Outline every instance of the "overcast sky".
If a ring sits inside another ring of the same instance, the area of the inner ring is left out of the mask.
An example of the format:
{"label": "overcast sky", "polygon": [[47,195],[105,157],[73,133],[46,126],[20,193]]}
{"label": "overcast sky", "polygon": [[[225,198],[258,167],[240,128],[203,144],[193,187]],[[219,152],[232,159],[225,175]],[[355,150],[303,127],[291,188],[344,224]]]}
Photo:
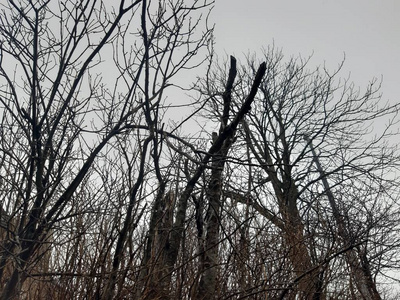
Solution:
{"label": "overcast sky", "polygon": [[343,58],[345,53],[346,59],[343,76],[347,75],[351,70],[351,79],[358,85],[364,88],[373,77],[383,78],[382,92],[384,101],[390,99],[392,103],[399,102],[400,66],[400,0],[281,0],[277,1],[261,0],[217,0],[210,20],[216,24],[216,50],[218,54],[233,54],[240,58],[245,53],[257,51],[274,43],[277,48],[281,48],[286,57],[301,55],[306,57],[313,53],[313,63],[322,65],[325,61],[328,67],[333,69]]}

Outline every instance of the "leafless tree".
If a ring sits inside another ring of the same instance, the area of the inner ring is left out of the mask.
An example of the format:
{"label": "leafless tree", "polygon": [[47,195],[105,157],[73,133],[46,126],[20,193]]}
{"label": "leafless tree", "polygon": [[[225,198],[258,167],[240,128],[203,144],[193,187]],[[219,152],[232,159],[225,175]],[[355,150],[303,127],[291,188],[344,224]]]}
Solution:
{"label": "leafless tree", "polygon": [[[164,113],[161,106],[165,89],[173,84],[173,78],[180,70],[189,69],[201,63],[201,59],[193,60],[197,52],[209,43],[211,30],[205,27],[200,34],[197,28],[203,25],[212,2],[155,1],[120,1],[111,5],[103,1],[76,2],[72,1],[9,1],[3,5],[0,28],[1,38],[1,145],[2,206],[14,228],[8,226],[7,239],[3,242],[0,261],[0,277],[5,286],[2,290],[1,299],[18,297],[29,274],[33,258],[50,234],[61,239],[64,226],[73,219],[70,232],[77,236],[65,253],[57,253],[58,257],[64,256],[64,262],[74,267],[70,278],[78,277],[77,262],[64,255],[78,256],[82,259],[79,247],[91,245],[80,238],[95,234],[89,217],[101,216],[107,206],[114,206],[105,222],[112,221],[109,227],[104,222],[100,231],[107,230],[101,241],[107,247],[98,254],[105,255],[107,267],[98,262],[99,271],[105,272],[97,282],[98,296],[108,300],[113,296],[117,285],[124,283],[120,265],[126,258],[128,240],[139,221],[144,204],[140,202],[146,175],[151,165],[156,165],[162,143],[157,132],[162,130],[161,118]],[[97,185],[98,191],[85,191],[86,184],[98,180],[111,180],[115,177],[120,191],[104,190],[105,186]],[[111,174],[104,173],[97,176],[93,168],[108,169],[102,165],[113,164],[119,156],[126,157],[117,168],[111,169]],[[93,265],[81,271],[95,278]],[[102,199],[110,193],[112,197],[111,202],[96,201],[93,197]],[[4,274],[8,264],[13,264],[10,274]]]}
{"label": "leafless tree", "polygon": [[[391,253],[398,243],[395,233],[398,229],[396,211],[398,196],[397,180],[393,177],[398,164],[398,154],[391,143],[395,129],[398,105],[383,104],[378,94],[379,85],[374,80],[363,94],[347,80],[336,81],[338,71],[330,73],[323,67],[311,72],[307,68],[307,60],[293,58],[285,63],[281,52],[269,48],[262,59],[267,62],[267,71],[251,111],[242,123],[239,145],[229,159],[242,175],[251,172],[251,189],[247,188],[248,183],[229,179],[224,188],[226,197],[249,206],[261,216],[266,218],[280,235],[281,244],[277,241],[275,251],[287,259],[290,264],[289,272],[281,271],[281,277],[288,280],[275,281],[268,287],[262,287],[255,291],[278,289],[282,291],[280,297],[300,297],[319,299],[333,295],[339,295],[339,282],[348,297],[363,297],[367,299],[380,299],[375,279],[383,266],[374,254],[378,241],[385,236],[388,243],[388,230],[393,232],[390,236],[390,242],[382,253],[381,259],[387,256],[383,252]],[[233,88],[232,94],[238,99],[247,89],[248,79],[255,71],[255,58],[248,57],[248,66],[239,70],[237,83]],[[223,69],[217,67],[204,86],[213,85],[208,94],[211,98],[218,89],[224,76]],[[373,136],[370,132],[371,124],[383,118],[387,121],[382,130]],[[241,158],[246,154],[246,146],[251,150],[251,162],[245,163]],[[348,266],[340,271],[333,270],[336,264],[344,264]],[[216,114],[214,104],[210,104],[208,116]]]}

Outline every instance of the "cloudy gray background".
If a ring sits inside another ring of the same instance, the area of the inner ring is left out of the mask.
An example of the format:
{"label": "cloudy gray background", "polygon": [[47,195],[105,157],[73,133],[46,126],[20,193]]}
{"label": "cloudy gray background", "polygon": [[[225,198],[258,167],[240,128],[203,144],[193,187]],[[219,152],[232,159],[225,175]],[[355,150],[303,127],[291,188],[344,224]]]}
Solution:
{"label": "cloudy gray background", "polygon": [[212,23],[216,23],[216,50],[219,55],[233,54],[240,58],[245,53],[257,51],[274,43],[277,48],[281,48],[286,57],[301,55],[306,58],[313,53],[312,64],[320,65],[325,63],[328,68],[333,69],[346,57],[345,64],[341,76],[346,77],[351,71],[351,79],[357,86],[365,87],[373,77],[384,78],[381,91],[383,95],[382,100],[388,100],[392,103],[399,102],[400,64],[400,0],[278,0],[273,1],[255,0],[217,0],[210,19]]}

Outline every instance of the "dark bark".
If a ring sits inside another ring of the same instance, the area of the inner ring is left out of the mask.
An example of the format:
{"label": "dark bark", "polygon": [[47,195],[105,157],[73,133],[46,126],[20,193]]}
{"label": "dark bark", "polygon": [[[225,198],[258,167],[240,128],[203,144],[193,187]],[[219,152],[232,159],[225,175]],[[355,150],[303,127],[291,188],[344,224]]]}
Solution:
{"label": "dark bark", "polygon": [[[208,209],[206,215],[206,231],[203,249],[200,258],[199,274],[200,279],[194,299],[214,299],[217,295],[218,255],[219,242],[220,238],[221,208],[224,204],[222,201],[222,194],[223,172],[228,153],[235,140],[236,126],[229,131],[226,139],[219,150],[214,153],[212,160],[210,181],[206,191],[206,195],[208,200]],[[225,129],[229,127],[228,124],[232,99],[232,89],[237,72],[236,59],[231,56],[231,62],[229,73],[225,90],[223,94],[223,112],[220,126],[219,135],[223,134]],[[246,113],[250,110],[251,103],[254,99],[263,76],[265,72],[265,63],[259,67],[251,89],[250,93],[241,110],[235,119],[241,121]],[[214,139],[214,144],[218,141]]]}

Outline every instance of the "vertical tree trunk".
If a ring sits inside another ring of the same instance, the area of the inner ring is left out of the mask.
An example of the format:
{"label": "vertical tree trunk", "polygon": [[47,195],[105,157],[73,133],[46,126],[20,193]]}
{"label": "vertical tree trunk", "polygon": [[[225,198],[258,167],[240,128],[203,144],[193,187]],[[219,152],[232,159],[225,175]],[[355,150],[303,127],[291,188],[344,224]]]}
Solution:
{"label": "vertical tree trunk", "polygon": [[210,181],[206,193],[208,200],[208,204],[209,204],[206,215],[206,233],[203,252],[201,258],[200,272],[202,273],[196,297],[196,299],[212,299],[215,297],[216,291],[218,255],[219,242],[220,222],[221,202],[222,175],[225,157],[227,156],[220,153],[223,149],[214,156],[212,163],[212,172]]}
{"label": "vertical tree trunk", "polygon": [[[211,166],[212,170],[209,184],[206,191],[206,195],[208,200],[208,207],[206,215],[206,232],[203,252],[201,258],[199,270],[200,276],[200,280],[197,291],[195,295],[195,299],[212,299],[216,296],[218,253],[219,243],[220,221],[221,205],[222,207],[221,199],[223,176],[223,171],[227,155],[233,142],[235,131],[231,131],[221,147],[213,156]],[[224,104],[222,117],[220,127],[219,134],[220,136],[228,125],[232,96],[232,90],[234,81],[237,73],[236,60],[233,56],[231,56],[229,73],[225,91],[223,95],[223,100]],[[212,133],[212,143],[215,143],[218,136],[218,133]]]}
{"label": "vertical tree trunk", "polygon": [[295,278],[301,278],[295,287],[295,293],[289,293],[293,299],[300,296],[300,299],[311,299],[315,300],[320,299],[321,292],[319,283],[318,268],[311,272],[310,271],[313,267],[313,263],[308,250],[306,238],[304,235],[304,226],[298,209],[296,204],[298,197],[298,193],[297,188],[292,181],[288,193],[284,196],[285,202],[280,204],[280,209],[284,222],[284,230],[283,235],[286,247],[288,247],[287,252],[294,271]]}
{"label": "vertical tree trunk", "polygon": [[[376,286],[371,274],[369,266],[362,262],[364,261],[357,252],[355,248],[350,248],[345,254],[346,261],[350,268],[352,277],[359,292],[362,295],[363,299],[370,300],[380,300],[381,298],[376,288]],[[350,235],[345,224],[343,217],[340,212],[332,192],[325,173],[319,160],[316,152],[310,139],[305,135],[304,137],[310,148],[312,153],[314,162],[316,166],[325,189],[326,194],[337,226],[337,232],[344,247],[350,247],[352,242],[350,239]]]}
{"label": "vertical tree trunk", "polygon": [[[282,154],[283,159],[285,166],[279,169],[282,176],[278,177],[278,171],[274,164],[271,154],[272,150],[268,147],[262,148],[252,133],[247,123],[243,122],[245,131],[249,141],[250,149],[261,166],[266,172],[268,176],[268,180],[272,185],[278,203],[280,216],[282,220],[278,226],[282,231],[285,245],[289,260],[292,265],[294,274],[296,278],[301,278],[297,282],[297,286],[290,294],[293,299],[298,295],[303,299],[319,299],[319,295],[321,294],[319,281],[318,270],[308,273],[313,267],[312,260],[307,247],[307,242],[304,233],[304,228],[300,214],[297,207],[298,194],[298,190],[290,171],[290,164],[289,157],[287,152]],[[280,136],[284,145],[284,134]],[[281,295],[285,295],[288,291],[284,291]],[[276,222],[272,218],[271,222]],[[306,272],[307,276],[303,276]]]}

